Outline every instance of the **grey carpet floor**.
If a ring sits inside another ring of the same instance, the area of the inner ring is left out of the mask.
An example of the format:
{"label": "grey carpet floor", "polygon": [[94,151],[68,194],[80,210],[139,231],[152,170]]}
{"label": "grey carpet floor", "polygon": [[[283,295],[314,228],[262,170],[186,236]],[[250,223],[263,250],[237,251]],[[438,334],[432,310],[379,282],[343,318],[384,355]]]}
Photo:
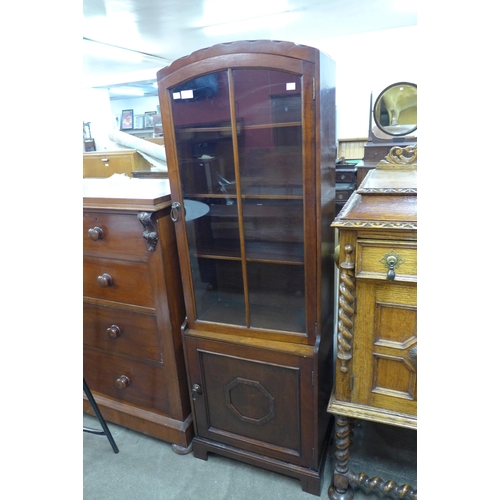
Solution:
{"label": "grey carpet floor", "polygon": [[[113,424],[108,424],[119,449],[119,454],[114,454],[106,437],[83,432],[83,500],[299,500],[328,499],[328,492],[334,461],[334,445],[330,446],[324,473],[320,497],[303,492],[299,480],[209,453],[207,461],[195,458],[193,454],[179,455],[173,452],[170,444]],[[358,420],[354,428],[355,437],[351,451],[350,468],[356,472],[364,472],[370,477],[379,476],[385,481],[391,479],[400,485],[407,483],[417,488],[417,432]],[[357,486],[354,500],[374,500],[385,497],[377,491],[369,491]],[[100,429],[99,421],[94,417],[83,414],[83,426]]]}

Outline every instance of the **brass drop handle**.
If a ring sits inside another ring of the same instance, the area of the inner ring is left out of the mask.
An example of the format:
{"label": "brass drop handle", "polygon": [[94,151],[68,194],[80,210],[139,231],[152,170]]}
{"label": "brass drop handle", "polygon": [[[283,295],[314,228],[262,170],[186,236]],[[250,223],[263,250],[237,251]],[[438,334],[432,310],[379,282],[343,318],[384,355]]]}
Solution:
{"label": "brass drop handle", "polygon": [[387,273],[387,279],[392,282],[395,278],[396,274],[394,270],[397,263],[397,257],[393,256],[388,256],[387,259],[387,264],[389,268],[388,272]]}
{"label": "brass drop handle", "polygon": [[109,274],[105,273],[102,275],[98,276],[97,280],[100,287],[108,287],[112,285],[113,284],[113,280],[111,276]]}
{"label": "brass drop handle", "polygon": [[196,396],[202,394],[202,390],[200,385],[198,384],[194,384],[191,390],[192,394],[193,400],[196,400]]}
{"label": "brass drop handle", "polygon": [[123,375],[117,379],[115,383],[117,388],[121,390],[124,389],[129,386],[131,382],[129,378],[127,376]]}
{"label": "brass drop handle", "polygon": [[119,326],[115,325],[112,325],[106,330],[108,337],[115,339],[118,338],[121,334],[121,330]]}
{"label": "brass drop handle", "polygon": [[99,227],[95,227],[88,230],[88,234],[89,238],[93,241],[96,241],[100,239],[103,239],[104,235],[102,228]]}
{"label": "brass drop handle", "polygon": [[403,258],[392,249],[379,261],[384,265],[384,267],[388,268],[387,276],[387,280],[393,282],[396,276],[395,269],[405,262]]}

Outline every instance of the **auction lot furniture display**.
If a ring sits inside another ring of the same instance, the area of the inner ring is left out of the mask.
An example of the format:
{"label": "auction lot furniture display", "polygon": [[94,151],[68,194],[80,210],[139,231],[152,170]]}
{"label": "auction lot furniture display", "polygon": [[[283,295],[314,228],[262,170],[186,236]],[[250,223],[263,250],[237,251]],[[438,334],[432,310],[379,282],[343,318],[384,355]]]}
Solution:
{"label": "auction lot furniture display", "polygon": [[[123,178],[116,181],[109,179],[84,179],[83,242],[83,365],[84,375],[105,420],[172,443],[177,453],[189,453],[194,430],[191,413],[182,344],[181,327],[185,314],[173,223],[170,218],[171,200],[168,180]],[[91,413],[89,401],[84,397],[84,411]]]}
{"label": "auction lot furniture display", "polygon": [[318,495],[333,420],[326,410],[333,376],[332,353],[334,312],[334,236],[330,226],[335,210],[335,63],[316,49],[287,42],[263,41],[238,41],[202,49],[176,61],[158,73],[158,89],[170,181],[172,185],[172,218],[175,223],[187,317],[183,334],[196,436],[193,440],[193,455],[206,461],[208,451],[300,479],[303,490]]}
{"label": "auction lot furniture display", "polygon": [[417,163],[417,147],[395,148],[371,171],[331,225],[339,231],[340,251],[339,258],[340,282],[335,382],[328,408],[329,412],[335,415],[336,464],[328,496],[333,500],[349,500],[355,497],[351,484],[357,484],[402,498],[417,499],[417,493],[408,485],[399,486],[393,481],[385,482],[377,477],[371,479],[364,473],[357,474],[349,470],[349,448],[351,444],[352,418],[358,418],[413,429],[417,427]]}

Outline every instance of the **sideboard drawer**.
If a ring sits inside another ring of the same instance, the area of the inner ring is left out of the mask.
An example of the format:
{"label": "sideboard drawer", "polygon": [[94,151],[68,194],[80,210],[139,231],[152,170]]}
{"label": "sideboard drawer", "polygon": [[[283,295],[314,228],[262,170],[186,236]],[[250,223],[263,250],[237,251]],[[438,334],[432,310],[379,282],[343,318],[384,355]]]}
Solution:
{"label": "sideboard drawer", "polygon": [[103,352],[84,347],[83,365],[86,381],[93,391],[110,396],[118,400],[141,406],[146,408],[159,410],[168,413],[168,394],[166,384],[164,379],[165,373],[162,367],[155,366],[125,357],[111,355],[107,352]]}
{"label": "sideboard drawer", "polygon": [[371,278],[387,280],[389,268],[387,261],[387,257],[396,257],[396,265],[394,269],[395,277],[394,281],[417,281],[417,245],[416,241],[363,240],[359,239],[357,243],[356,260],[357,278]]}
{"label": "sideboard drawer", "polygon": [[83,247],[84,251],[92,251],[110,253],[115,253],[129,255],[143,255],[147,253],[147,243],[143,237],[143,233],[144,229],[136,214],[109,214],[103,213],[85,212],[83,216]]}
{"label": "sideboard drawer", "polygon": [[86,178],[92,177],[97,178],[104,178],[112,176],[114,174],[125,174],[131,177],[133,171],[140,170],[150,170],[151,164],[141,155],[135,150],[128,150],[110,151],[102,152],[104,151],[85,153],[83,155],[83,177]]}
{"label": "sideboard drawer", "polygon": [[353,192],[355,186],[353,186],[347,189],[336,189],[335,201],[337,202],[341,202],[345,203],[349,198]]}
{"label": "sideboard drawer", "polygon": [[356,182],[356,171],[354,170],[349,171],[337,169],[336,171],[335,180],[336,183],[347,183],[351,184]]}
{"label": "sideboard drawer", "polygon": [[146,314],[126,309],[83,303],[83,336],[84,344],[117,353],[125,354],[141,358],[145,358],[162,362],[161,349],[158,343],[156,316],[152,314]]}
{"label": "sideboard drawer", "polygon": [[137,305],[147,307],[154,307],[154,302],[147,262],[93,258],[92,257],[84,257],[83,270],[84,270],[83,285],[83,296]]}

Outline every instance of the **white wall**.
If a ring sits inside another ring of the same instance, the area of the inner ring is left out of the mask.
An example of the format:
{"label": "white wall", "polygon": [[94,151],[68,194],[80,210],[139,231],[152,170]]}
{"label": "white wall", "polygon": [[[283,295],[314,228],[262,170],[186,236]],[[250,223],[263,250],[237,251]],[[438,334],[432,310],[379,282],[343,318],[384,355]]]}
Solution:
{"label": "white wall", "polygon": [[91,134],[95,141],[96,145],[96,150],[99,151],[110,149],[116,149],[108,137],[109,131],[115,127],[108,91],[105,89],[84,89],[83,93],[82,108],[83,122],[90,122]]}
{"label": "white wall", "polygon": [[[337,105],[337,139],[367,138],[369,125],[370,105],[370,94],[373,93],[373,103],[381,91],[390,84],[402,81],[406,81],[418,84],[416,61],[417,45],[417,26],[407,27],[311,41],[304,43],[322,50],[336,61]],[[98,150],[109,148],[106,130],[111,120],[112,127],[116,127],[115,116],[120,116],[123,109],[133,109],[135,114],[141,114],[147,111],[156,111],[159,102],[157,97],[132,98],[109,101],[107,91],[94,89],[94,97],[84,107],[84,121],[90,121],[92,133]]]}
{"label": "white wall", "polygon": [[308,45],[318,48],[336,61],[337,105],[337,137],[341,139],[367,137],[369,126],[370,104],[370,95],[373,91],[373,105],[379,93],[390,84],[402,81],[418,84],[416,61],[417,47],[417,26],[393,29],[312,41]]}

